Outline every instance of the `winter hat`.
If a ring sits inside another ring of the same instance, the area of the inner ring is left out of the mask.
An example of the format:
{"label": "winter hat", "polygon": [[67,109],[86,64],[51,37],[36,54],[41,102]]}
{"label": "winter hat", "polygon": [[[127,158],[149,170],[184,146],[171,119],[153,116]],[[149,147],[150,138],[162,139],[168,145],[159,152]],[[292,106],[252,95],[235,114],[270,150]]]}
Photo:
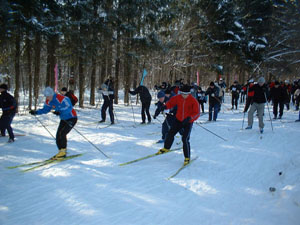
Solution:
{"label": "winter hat", "polygon": [[46,87],[43,93],[45,97],[52,96],[55,94],[55,93],[51,87]]}
{"label": "winter hat", "polygon": [[264,77],[260,77],[258,80],[258,83],[265,83],[265,78]]}
{"label": "winter hat", "polygon": [[4,89],[7,90],[8,88],[9,87],[5,84],[1,84],[0,87],[0,89]]}
{"label": "winter hat", "polygon": [[280,85],[279,81],[275,81],[275,85]]}
{"label": "winter hat", "polygon": [[64,87],[60,90],[63,91],[67,92],[67,88],[65,87]]}
{"label": "winter hat", "polygon": [[161,91],[159,91],[157,95],[157,98],[160,98],[165,97],[165,92]]}
{"label": "winter hat", "polygon": [[215,86],[214,82],[210,82],[210,85],[208,86]]}
{"label": "winter hat", "polygon": [[254,81],[255,80],[251,79],[250,78],[249,83],[253,83]]}
{"label": "winter hat", "polygon": [[191,90],[190,86],[185,84],[186,85],[183,85],[180,89],[180,93],[183,94],[190,94],[190,88]]}
{"label": "winter hat", "polygon": [[171,94],[171,90],[170,89],[166,89],[165,92],[165,94]]}

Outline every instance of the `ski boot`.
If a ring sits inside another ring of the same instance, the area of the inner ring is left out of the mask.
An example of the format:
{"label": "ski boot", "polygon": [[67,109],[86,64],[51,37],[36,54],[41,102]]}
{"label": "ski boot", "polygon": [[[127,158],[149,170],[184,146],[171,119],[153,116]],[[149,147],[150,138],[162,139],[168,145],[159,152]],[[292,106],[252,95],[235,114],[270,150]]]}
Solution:
{"label": "ski boot", "polygon": [[252,129],[252,126],[249,126],[244,129]]}
{"label": "ski boot", "polygon": [[64,148],[58,150],[60,151],[50,159],[54,160],[61,159],[61,158],[65,158],[67,153],[67,150]]}
{"label": "ski boot", "polygon": [[184,162],[184,166],[185,166],[190,163],[190,158],[185,158]]}
{"label": "ski boot", "polygon": [[169,149],[164,148],[160,149],[157,153],[158,154],[163,154],[170,151]]}

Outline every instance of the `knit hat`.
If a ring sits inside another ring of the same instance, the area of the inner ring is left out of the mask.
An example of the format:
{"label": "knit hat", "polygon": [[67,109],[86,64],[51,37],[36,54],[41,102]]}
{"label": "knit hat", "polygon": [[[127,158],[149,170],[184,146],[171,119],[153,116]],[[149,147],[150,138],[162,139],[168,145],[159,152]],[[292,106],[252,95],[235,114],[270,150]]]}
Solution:
{"label": "knit hat", "polygon": [[165,97],[165,93],[163,91],[159,91],[157,95],[157,98],[160,98]]}
{"label": "knit hat", "polygon": [[4,89],[7,90],[8,88],[8,86],[7,85],[3,83],[3,84],[0,85],[0,89]]}
{"label": "knit hat", "polygon": [[180,89],[180,93],[183,94],[190,94],[190,88],[191,90],[190,86],[185,84],[186,85],[183,85]]}
{"label": "knit hat", "polygon": [[63,91],[67,92],[67,88],[65,87],[64,87],[60,90]]}
{"label": "knit hat", "polygon": [[46,87],[43,93],[45,97],[52,96],[55,94],[55,93],[51,87]]}
{"label": "knit hat", "polygon": [[275,85],[280,85],[279,81],[275,81]]}
{"label": "knit hat", "polygon": [[258,80],[258,83],[265,83],[265,78],[264,77],[260,77]]}
{"label": "knit hat", "polygon": [[208,86],[215,86],[214,82],[210,82],[210,85]]}
{"label": "knit hat", "polygon": [[165,92],[165,94],[171,94],[171,90],[170,89],[166,89]]}

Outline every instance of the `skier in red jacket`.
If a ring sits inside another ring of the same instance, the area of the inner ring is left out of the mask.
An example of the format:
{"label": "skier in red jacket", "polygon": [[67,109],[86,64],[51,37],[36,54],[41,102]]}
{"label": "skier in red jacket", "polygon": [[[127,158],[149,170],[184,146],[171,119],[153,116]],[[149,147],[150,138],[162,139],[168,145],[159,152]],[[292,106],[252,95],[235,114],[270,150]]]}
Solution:
{"label": "skier in red jacket", "polygon": [[190,86],[184,85],[180,90],[180,94],[173,97],[167,102],[163,109],[169,109],[177,106],[176,120],[174,122],[168,133],[164,144],[164,148],[160,149],[157,154],[161,154],[169,152],[174,140],[174,136],[182,129],[182,133],[183,151],[185,159],[184,162],[184,166],[190,162],[190,142],[189,142],[191,130],[192,130],[193,122],[199,118],[200,114],[199,104],[197,100],[190,94]]}

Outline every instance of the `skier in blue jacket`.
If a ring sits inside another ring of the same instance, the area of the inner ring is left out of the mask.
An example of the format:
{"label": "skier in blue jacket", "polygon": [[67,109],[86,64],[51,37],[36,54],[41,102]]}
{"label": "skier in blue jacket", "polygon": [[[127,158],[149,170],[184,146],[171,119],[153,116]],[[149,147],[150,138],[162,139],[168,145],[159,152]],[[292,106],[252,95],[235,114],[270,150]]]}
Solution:
{"label": "skier in blue jacket", "polygon": [[44,90],[44,96],[46,97],[46,101],[42,109],[36,111],[31,109],[30,114],[35,115],[48,114],[52,109],[56,110],[53,113],[60,116],[60,123],[56,135],[56,143],[59,151],[56,155],[51,158],[53,159],[57,159],[66,157],[67,151],[67,135],[72,129],[75,125],[77,121],[77,114],[72,105],[71,101],[68,97],[55,93],[52,88],[48,87]]}

